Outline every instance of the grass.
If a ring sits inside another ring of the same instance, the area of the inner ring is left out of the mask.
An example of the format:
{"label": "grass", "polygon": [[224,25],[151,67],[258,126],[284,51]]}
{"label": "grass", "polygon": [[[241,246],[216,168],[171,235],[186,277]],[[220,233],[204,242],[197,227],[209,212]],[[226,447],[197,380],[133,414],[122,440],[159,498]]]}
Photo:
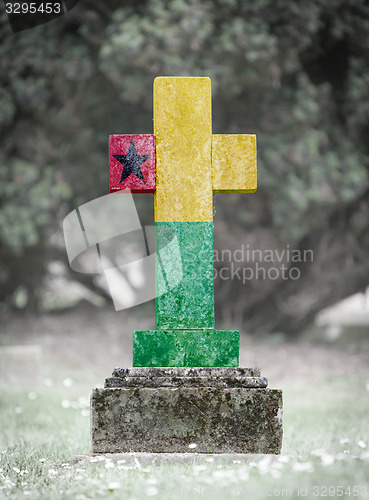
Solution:
{"label": "grass", "polygon": [[318,384],[297,381],[284,386],[284,443],[281,458],[259,457],[248,464],[238,463],[220,464],[216,458],[206,457],[191,465],[147,465],[137,460],[132,463],[114,463],[107,458],[97,462],[89,460],[72,466],[70,460],[74,455],[90,453],[88,405],[89,386],[47,387],[36,391],[6,390],[0,391],[0,498],[22,499],[26,497],[33,499],[137,499],[154,497],[162,499],[190,498],[213,499],[250,498],[255,499],[280,497],[297,498],[318,498],[322,497],[369,498],[369,394],[364,380],[342,378],[326,379]]}

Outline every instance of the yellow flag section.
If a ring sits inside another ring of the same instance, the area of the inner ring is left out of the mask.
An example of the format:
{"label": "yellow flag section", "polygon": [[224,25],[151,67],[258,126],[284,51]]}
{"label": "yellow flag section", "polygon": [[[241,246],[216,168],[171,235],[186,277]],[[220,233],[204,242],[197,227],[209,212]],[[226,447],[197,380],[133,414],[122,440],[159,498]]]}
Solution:
{"label": "yellow flag section", "polygon": [[211,83],[209,78],[173,77],[157,77],[154,82],[154,134],[156,138],[156,171],[155,222],[200,222],[213,220],[212,194],[211,147]]}
{"label": "yellow flag section", "polygon": [[155,222],[204,222],[213,220],[212,192],[255,192],[257,185],[256,148],[256,136],[248,134],[220,135],[212,135],[211,112],[211,83],[209,78],[189,77],[157,77],[154,82],[154,133],[156,137],[156,169]]}
{"label": "yellow flag section", "polygon": [[212,159],[213,181],[213,190],[216,192],[240,192],[244,193],[251,192],[255,192],[257,188],[257,168],[256,145],[256,135],[246,134],[236,134],[232,135],[212,135]]}

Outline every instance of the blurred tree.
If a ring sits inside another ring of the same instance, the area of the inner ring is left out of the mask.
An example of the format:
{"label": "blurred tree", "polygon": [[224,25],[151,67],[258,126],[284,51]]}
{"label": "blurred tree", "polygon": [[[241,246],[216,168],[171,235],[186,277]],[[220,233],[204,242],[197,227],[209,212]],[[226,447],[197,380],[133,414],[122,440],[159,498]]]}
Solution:
{"label": "blurred tree", "polygon": [[[0,300],[6,300],[22,285],[27,289],[34,306],[49,260],[64,258],[52,237],[62,216],[77,205],[107,193],[107,140],[109,133],[151,133],[152,81],[156,75],[207,75],[212,78],[214,133],[254,133],[258,134],[259,168],[259,189],[257,195],[216,195],[215,240],[217,249],[261,249],[274,251],[313,250],[314,262],[281,262],[300,271],[300,279],[264,279],[242,279],[242,268],[251,268],[255,275],[256,262],[241,261],[236,263],[241,269],[241,278],[216,281],[216,308],[218,321],[244,327],[248,332],[277,331],[293,333],[305,326],[319,309],[365,287],[369,283],[368,242],[369,147],[367,142],[369,123],[369,8],[364,0],[310,0],[299,4],[288,0],[248,2],[241,0],[193,0],[107,1],[102,5],[86,0],[61,19],[12,36],[3,15],[1,27],[1,59],[0,125],[1,129]],[[216,261],[218,271],[225,266],[230,273],[230,261]],[[280,262],[259,262],[259,266],[280,268]]]}

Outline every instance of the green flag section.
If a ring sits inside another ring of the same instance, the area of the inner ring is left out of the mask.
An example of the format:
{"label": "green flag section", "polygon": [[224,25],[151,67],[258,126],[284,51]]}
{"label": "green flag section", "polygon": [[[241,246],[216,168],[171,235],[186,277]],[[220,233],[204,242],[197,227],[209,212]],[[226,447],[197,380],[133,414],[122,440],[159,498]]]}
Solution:
{"label": "green flag section", "polygon": [[[197,329],[201,328],[210,329],[215,327],[214,314],[213,247],[213,222],[155,222],[156,260],[156,330],[166,330]],[[172,284],[180,281],[179,285],[172,289]],[[167,289],[171,289],[167,294],[162,292]],[[183,273],[181,282],[179,273]],[[162,273],[163,268],[167,274]]]}
{"label": "green flag section", "polygon": [[[133,335],[133,366],[160,367],[238,367],[239,349],[239,331],[215,331],[214,318],[213,243],[213,222],[156,222],[155,227],[156,255],[156,288],[157,292],[156,305],[156,330],[136,331]],[[180,283],[173,288],[172,283]],[[163,294],[163,290],[170,290]]]}
{"label": "green flag section", "polygon": [[239,362],[239,331],[199,330],[171,330],[137,331],[133,332],[133,367],[237,367]]}

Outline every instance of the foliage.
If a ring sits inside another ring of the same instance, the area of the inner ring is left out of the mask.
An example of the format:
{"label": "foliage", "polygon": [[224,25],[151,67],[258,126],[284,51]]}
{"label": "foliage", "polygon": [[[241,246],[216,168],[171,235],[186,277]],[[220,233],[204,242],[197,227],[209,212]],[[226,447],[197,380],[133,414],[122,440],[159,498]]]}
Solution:
{"label": "foliage", "polygon": [[[315,0],[299,3],[286,0],[249,2],[238,0],[158,0],[122,3],[111,0],[102,6],[88,0],[58,20],[24,32],[11,35],[4,14],[1,19],[0,73],[1,181],[1,240],[0,301],[9,298],[22,280],[6,269],[13,268],[21,276],[26,274],[26,258],[34,248],[45,249],[39,254],[43,261],[56,257],[50,236],[58,229],[58,222],[69,209],[107,192],[107,138],[110,133],[151,133],[152,81],[156,75],[207,75],[212,78],[214,133],[257,133],[259,148],[259,190],[257,196],[227,195],[217,197],[216,244],[236,248],[240,242],[256,246],[311,248],[315,251],[314,266],[304,267],[304,282],[250,282],[246,293],[240,282],[217,283],[219,316],[224,321],[228,312],[249,329],[294,331],[305,324],[319,308],[360,289],[368,283],[369,270],[365,257],[368,247],[368,167],[369,81],[368,48],[369,8],[364,0]],[[48,267],[42,265],[27,286],[31,294],[35,294]],[[286,313],[291,296],[298,296],[302,307]],[[269,320],[259,312],[270,310]]]}

